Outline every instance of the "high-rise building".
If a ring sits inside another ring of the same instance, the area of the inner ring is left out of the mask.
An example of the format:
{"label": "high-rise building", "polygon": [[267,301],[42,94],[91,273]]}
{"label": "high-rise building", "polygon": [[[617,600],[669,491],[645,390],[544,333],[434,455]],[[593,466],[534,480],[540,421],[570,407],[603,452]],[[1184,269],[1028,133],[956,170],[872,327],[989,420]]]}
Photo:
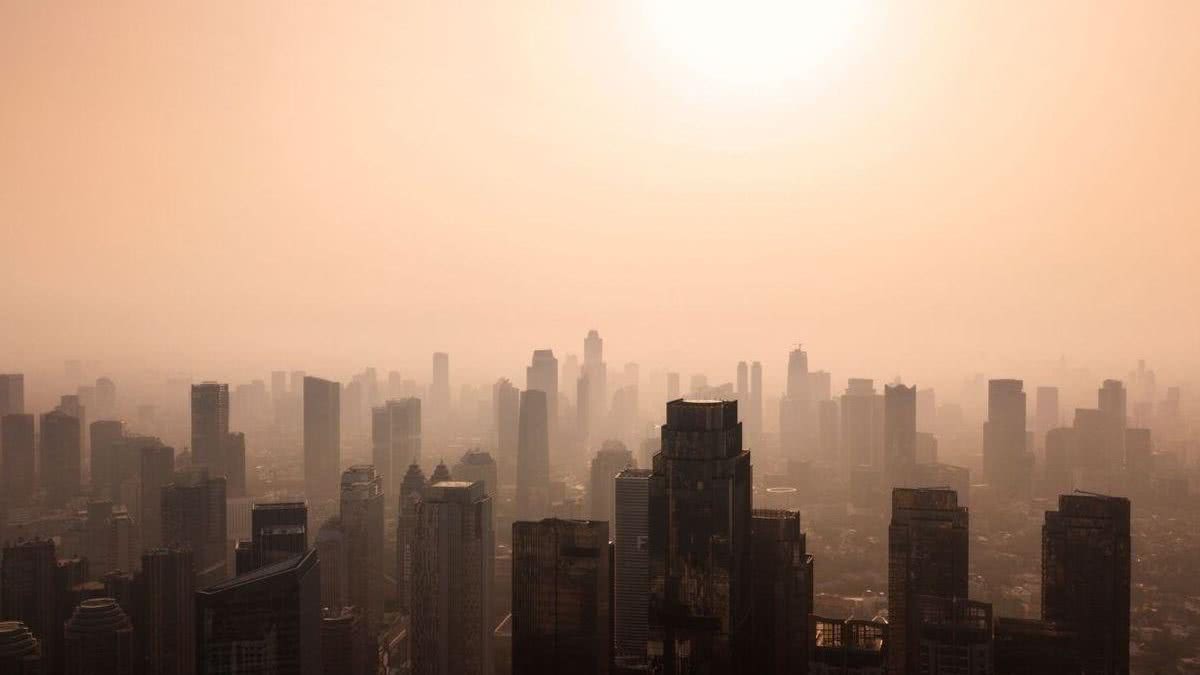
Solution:
{"label": "high-rise building", "polygon": [[57,623],[56,589],[57,563],[54,541],[50,539],[35,538],[4,545],[3,556],[0,566],[0,610],[4,619],[22,622],[40,643],[46,671],[50,671],[49,665],[52,661],[51,647],[56,644],[61,625]]}
{"label": "high-rise building", "polygon": [[0,671],[9,675],[39,675],[43,674],[40,642],[22,621],[0,621]]}
{"label": "high-rise building", "polygon": [[666,374],[666,400],[670,401],[678,399],[681,391],[680,376],[679,372],[670,372]]}
{"label": "high-rise building", "polygon": [[737,365],[736,376],[736,393],[737,399],[741,405],[749,406],[749,369],[747,361],[739,361]]}
{"label": "high-rise building", "polygon": [[780,437],[781,451],[784,457],[799,459],[811,459],[812,441],[815,437],[812,421],[812,403],[808,387],[809,377],[807,353],[798,345],[789,355],[785,394],[780,400]]}
{"label": "high-rise building", "polygon": [[384,500],[379,477],[372,465],[354,465],[342,473],[340,492],[340,517],[345,539],[349,604],[359,609],[368,628],[373,632],[383,619],[384,580],[383,569]]}
{"label": "high-rise building", "polygon": [[414,675],[493,675],[491,605],[495,548],[491,514],[492,502],[480,483],[446,481],[430,485],[416,507],[416,522],[412,547],[412,576],[409,583],[411,602],[410,638],[412,671]]}
{"label": "high-rise building", "polygon": [[120,420],[99,420],[91,423],[88,429],[91,449],[90,462],[91,483],[93,496],[119,498],[119,495],[113,495],[116,458],[117,447],[125,437],[125,424]]}
{"label": "high-rise building", "polygon": [[399,504],[397,523],[397,547],[396,572],[397,594],[402,611],[409,609],[411,600],[409,595],[412,570],[413,544],[415,536],[417,506],[422,498],[427,483],[421,468],[416,464],[411,464],[400,486]]}
{"label": "high-rise building", "polygon": [[100,377],[95,381],[96,411],[96,418],[102,420],[111,419],[115,418],[117,411],[117,395],[115,382],[110,377]]}
{"label": "high-rise building", "polygon": [[1027,449],[1026,422],[1026,400],[1022,381],[1009,379],[994,379],[988,381],[988,418],[984,425],[983,440],[983,465],[985,481],[1003,498],[1028,497],[1030,493],[1033,462],[1033,456]]}
{"label": "high-rise building", "polygon": [[385,495],[395,495],[406,470],[412,464],[421,461],[421,400],[414,397],[390,401],[372,410],[372,460],[381,481],[381,488]]}
{"label": "high-rise building", "polygon": [[1124,443],[1127,424],[1127,393],[1122,381],[1109,379],[1104,381],[1098,392],[1098,408],[1105,416],[1106,442],[1103,446],[1104,454],[1101,460],[1106,467],[1121,467],[1124,462]]}
{"label": "high-rise building", "polygon": [[225,475],[227,479],[227,487],[231,498],[240,498],[246,496],[246,442],[244,433],[234,432],[226,435],[223,448],[225,459]]}
{"label": "high-rise building", "polygon": [[551,444],[555,442],[557,426],[559,385],[558,380],[558,362],[551,349],[534,350],[530,366],[526,370],[526,391],[543,391],[546,400],[548,433]]}
{"label": "high-rise building", "polygon": [[806,537],[801,529],[800,512],[756,509],[752,518],[752,560],[753,568],[751,672],[766,675],[786,675],[809,672],[809,616],[813,609],[813,557],[806,552]]}
{"label": "high-rise building", "polygon": [[80,494],[81,480],[81,419],[59,409],[41,415],[41,438],[40,479],[46,490],[47,505],[54,507],[61,507]]}
{"label": "high-rise building", "polygon": [[455,480],[471,482],[478,481],[484,483],[485,492],[494,498],[498,495],[499,485],[497,464],[490,453],[475,448],[467,451],[453,467],[450,472]]}
{"label": "high-rise building", "polygon": [[632,454],[622,442],[609,440],[605,442],[592,460],[590,468],[590,488],[588,494],[592,519],[611,523],[615,520],[614,489],[616,475],[627,468],[636,467]]}
{"label": "high-rise building", "polygon": [[607,366],[603,354],[603,340],[599,335],[598,331],[593,329],[589,331],[584,341],[584,358],[582,374],[586,390],[580,400],[587,404],[580,406],[580,417],[585,421],[581,426],[591,437],[600,433],[607,412],[606,405],[609,398],[607,375]]}
{"label": "high-rise building", "polygon": [[449,354],[442,352],[435,352],[432,357],[432,378],[429,390],[429,401],[428,412],[431,425],[431,430],[439,436],[444,436],[447,430],[445,426],[449,423],[450,407]]}
{"label": "high-rise building", "polygon": [[306,375],[303,381],[304,390],[303,409],[303,435],[305,491],[310,500],[321,500],[335,497],[338,491],[338,477],[340,473],[341,440],[340,427],[340,383]]}
{"label": "high-rise building", "polygon": [[501,379],[493,385],[493,404],[496,456],[500,478],[506,484],[513,484],[515,480],[518,447],[520,395],[519,390],[506,379]]}
{"label": "high-rise building", "polygon": [[143,552],[141,560],[141,570],[137,578],[141,594],[141,620],[138,627],[140,633],[137,638],[144,656],[144,668],[142,672],[146,675],[190,675],[195,672],[195,572],[192,551],[184,549],[169,549],[159,548]]}
{"label": "high-rise building", "polygon": [[615,510],[614,527],[615,556],[613,574],[614,655],[618,662],[645,663],[647,656],[649,565],[649,500],[650,470],[626,468],[615,477]]}
{"label": "high-rise building", "polygon": [[1036,395],[1034,425],[1034,430],[1043,435],[1050,430],[1060,426],[1061,416],[1058,387],[1052,386],[1039,386],[1036,390]]}
{"label": "high-rise building", "polygon": [[76,608],[64,627],[64,675],[133,675],[135,671],[135,661],[133,627],[130,620],[115,599],[108,597],[85,599]]}
{"label": "high-rise building", "polygon": [[189,548],[193,553],[198,586],[204,586],[218,582],[226,577],[226,501],[225,478],[211,477],[205,467],[176,473],[172,482],[161,489],[161,528],[163,544],[170,547]]}
{"label": "high-rise building", "polygon": [[35,477],[35,445],[34,416],[29,414],[11,413],[0,417],[0,492],[9,507],[24,506],[30,502],[36,484]]}
{"label": "high-rise building", "polygon": [[1129,672],[1131,547],[1130,536],[1130,501],[1124,498],[1086,493],[1059,496],[1058,510],[1046,512],[1042,535],[1042,618],[1074,631],[1083,673],[1113,675]]}
{"label": "high-rise building", "polygon": [[896,384],[884,386],[884,474],[889,486],[909,487],[913,484],[916,461],[917,437],[917,402],[916,387]]}
{"label": "high-rise building", "polygon": [[883,398],[876,393],[873,380],[860,378],[850,378],[844,393],[840,398],[840,433],[843,461],[849,467],[871,467],[877,470],[883,467],[883,421],[884,405]]}
{"label": "high-rise building", "polygon": [[0,418],[12,414],[24,414],[24,374],[0,374]]}
{"label": "high-rise building", "polygon": [[1074,647],[1075,637],[1074,633],[1052,622],[1033,619],[1023,619],[1000,617],[995,621],[994,634],[994,663],[996,675],[1057,675],[1082,672],[1077,651]]}
{"label": "high-rise building", "polygon": [[258,568],[304,554],[308,548],[307,524],[308,520],[308,508],[304,502],[253,503],[251,514],[252,564],[248,567],[239,566],[237,574],[244,574]]}
{"label": "high-rise building", "polygon": [[746,422],[745,429],[748,442],[752,444],[757,443],[763,431],[763,375],[762,366],[759,361],[752,361],[750,370],[749,409],[744,413]]}
{"label": "high-rise building", "polygon": [[139,453],[139,510],[143,547],[151,549],[162,546],[162,489],[174,480],[174,449],[158,443],[141,447]]}
{"label": "high-rise building", "polygon": [[608,522],[546,519],[536,522],[517,521],[513,526],[513,581],[512,640],[514,675],[536,675],[567,672],[607,674],[611,660],[609,546]]}
{"label": "high-rise building", "polygon": [[837,462],[840,443],[840,410],[838,400],[834,399],[818,401],[816,405],[818,458],[826,462]]}
{"label": "high-rise building", "polygon": [[248,673],[271,673],[277,675],[318,675],[322,674],[321,641],[320,573],[317,553],[311,550],[304,555],[273,564],[196,591],[197,675],[230,675]]}
{"label": "high-rise building", "polygon": [[547,398],[545,392],[538,390],[528,390],[521,393],[519,417],[516,506],[518,519],[527,520],[539,519],[547,514],[549,503],[549,436]]}
{"label": "high-rise building", "polygon": [[966,508],[958,505],[956,492],[948,489],[934,488],[897,488],[892,491],[892,515],[889,531],[888,597],[889,627],[888,671],[900,673],[917,673],[922,635],[922,609],[924,599],[965,601],[968,595],[968,513]]}
{"label": "high-rise building", "polygon": [[665,674],[699,672],[736,672],[748,657],[751,640],[751,475],[750,453],[742,449],[742,424],[738,421],[737,402],[675,400],[667,405],[667,422],[662,428],[662,449],[653,459],[653,474],[650,479],[649,526],[650,574],[648,652]]}
{"label": "high-rise building", "polygon": [[[324,675],[376,675],[378,668],[378,649],[362,611],[355,607],[334,608],[326,606],[322,613],[321,651]],[[320,565],[324,566],[323,558]]]}
{"label": "high-rise building", "polygon": [[208,467],[212,476],[225,476],[224,442],[229,432],[229,392],[227,383],[206,382],[191,386],[191,448],[193,465]]}

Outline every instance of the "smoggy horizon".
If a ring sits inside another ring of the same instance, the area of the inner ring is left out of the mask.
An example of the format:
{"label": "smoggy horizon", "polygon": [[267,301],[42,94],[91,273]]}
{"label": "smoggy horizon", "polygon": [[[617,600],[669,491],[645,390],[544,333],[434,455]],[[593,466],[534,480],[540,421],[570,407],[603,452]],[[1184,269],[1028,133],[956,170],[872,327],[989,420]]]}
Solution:
{"label": "smoggy horizon", "polygon": [[[588,328],[604,334],[610,362],[731,379],[737,360],[762,360],[769,390],[780,388],[788,349],[803,342],[815,367],[835,374],[941,385],[972,375],[1042,377],[1061,357],[1102,377],[1123,377],[1141,357],[1173,377],[1196,377],[1200,197],[1192,187],[1200,159],[1200,48],[1191,32],[1200,15],[1195,3],[925,6],[903,13],[864,6],[803,73],[777,74],[759,64],[709,78],[671,33],[689,16],[655,14],[632,2],[572,8],[513,2],[447,8],[439,3],[276,8],[227,2],[188,8],[135,2],[112,6],[10,3],[0,8],[0,129],[7,148],[0,169],[2,230],[0,371],[60,372],[63,359],[95,360],[103,374],[155,370],[233,381],[264,377],[271,369],[301,369],[336,376],[374,365],[426,381],[432,351],[449,351],[456,378],[479,383],[506,375],[519,382],[533,348],[579,354]],[[733,53],[737,35],[701,35]]]}

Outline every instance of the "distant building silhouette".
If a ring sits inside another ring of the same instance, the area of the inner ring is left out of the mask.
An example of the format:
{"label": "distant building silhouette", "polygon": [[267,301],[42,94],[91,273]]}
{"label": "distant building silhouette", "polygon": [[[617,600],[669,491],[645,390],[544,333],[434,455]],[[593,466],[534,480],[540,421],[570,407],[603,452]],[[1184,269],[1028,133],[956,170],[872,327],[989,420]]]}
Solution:
{"label": "distant building silhouette", "polygon": [[428,413],[432,431],[439,437],[444,437],[448,431],[446,427],[449,422],[450,408],[449,355],[443,352],[435,352],[432,357],[432,378],[429,390],[429,400]]}
{"label": "distant building silhouette", "polygon": [[30,504],[36,484],[34,415],[11,413],[0,417],[0,493],[9,508]]}
{"label": "distant building silhouette", "polygon": [[416,522],[412,547],[411,610],[410,640],[413,675],[493,675],[492,647],[491,598],[495,546],[491,522],[492,501],[480,483],[447,481],[430,485],[416,507]]}
{"label": "distant building silhouette", "polygon": [[888,487],[909,487],[913,485],[917,456],[917,387],[896,384],[884,386],[884,414],[883,425],[884,447],[884,473]]}
{"label": "distant building silhouette", "polygon": [[1085,674],[1111,675],[1129,672],[1130,597],[1131,581],[1130,503],[1128,499],[1088,493],[1076,493],[1059,496],[1058,511],[1046,511],[1042,537],[1042,618],[1074,632],[1076,646]]}
{"label": "distant building silhouette", "polygon": [[372,461],[381,480],[381,489],[393,502],[399,486],[409,465],[420,462],[422,433],[421,418],[421,400],[416,397],[390,401],[372,410]]}
{"label": "distant building silhouette", "polygon": [[161,490],[162,520],[162,539],[165,546],[189,548],[193,553],[198,587],[218,582],[226,577],[226,502],[225,481],[224,477],[211,478],[206,467],[176,473],[172,482]]}
{"label": "distant building silhouette", "polygon": [[303,407],[303,434],[305,493],[311,501],[333,498],[337,495],[341,453],[340,414],[340,383],[306,375],[303,381],[304,390]]}
{"label": "distant building silhouette", "polygon": [[309,544],[307,527],[308,519],[308,508],[304,502],[254,503],[251,511],[252,561],[250,567],[243,567],[240,562],[236,574],[242,575],[261,567],[302,555],[307,551]]}
{"label": "distant building silhouette", "polygon": [[596,329],[589,331],[584,341],[584,357],[582,375],[585,390],[580,393],[578,405],[582,422],[581,426],[586,432],[585,441],[600,433],[607,412],[606,407],[609,395],[608,390],[607,364],[604,360],[603,349],[603,340]]}
{"label": "distant building silhouette", "polygon": [[750,453],[742,450],[742,426],[738,419],[736,401],[674,401],[667,404],[667,422],[662,428],[662,451],[654,457],[654,472],[650,479],[650,596],[648,652],[665,674],[697,672],[739,672],[749,655],[751,640],[751,476]]}
{"label": "distant building silhouette", "polygon": [[534,350],[530,366],[526,370],[526,391],[539,391],[545,393],[548,443],[552,445],[557,442],[559,385],[558,378],[558,362],[551,349]]}
{"label": "distant building silhouette", "polygon": [[426,479],[419,465],[414,463],[409,466],[400,487],[398,516],[397,521],[397,549],[396,572],[397,594],[401,610],[408,610],[411,605],[411,583],[414,539],[416,535],[415,531],[417,523],[417,508],[427,486]]}
{"label": "distant building silhouette", "polygon": [[0,374],[0,417],[15,414],[24,414],[25,410],[24,401],[24,374]]}
{"label": "distant building silhouette", "polygon": [[591,462],[590,471],[590,488],[588,492],[591,519],[611,523],[615,521],[614,488],[616,475],[625,469],[636,467],[631,453],[621,441],[606,441]]}
{"label": "distant building silhouette", "polygon": [[840,410],[841,420],[839,436],[841,440],[843,460],[849,467],[870,467],[877,470],[882,466],[884,399],[875,391],[873,379],[850,378],[846,389],[840,400]]}
{"label": "distant building silhouette", "polygon": [[484,483],[485,492],[494,498],[499,494],[499,484],[497,464],[490,453],[475,448],[467,451],[453,467],[450,472],[455,480],[471,482],[479,481]]}
{"label": "distant building silhouette", "polygon": [[303,556],[276,563],[199,590],[196,594],[197,675],[318,675],[322,674],[321,641],[320,572],[317,553],[311,550]]}
{"label": "distant building silhouette", "polygon": [[61,507],[80,494],[82,450],[81,419],[59,409],[41,415],[41,439],[40,476],[42,484],[45,488],[47,505],[53,507]]}
{"label": "distant building silhouette", "polygon": [[321,645],[323,669],[324,675],[376,675],[378,668],[378,648],[363,613],[355,607],[342,607],[337,609],[325,608],[322,615]]}
{"label": "distant building silhouette", "polygon": [[513,526],[514,571],[512,626],[513,675],[567,672],[607,674],[611,660],[608,522],[546,519],[536,522],[517,521]]}
{"label": "distant building silhouette", "polygon": [[813,441],[815,437],[812,420],[812,402],[809,390],[808,354],[798,345],[789,355],[785,394],[780,401],[780,437],[781,451],[784,457],[795,459],[811,459]]}
{"label": "distant building silhouette", "polygon": [[51,539],[34,538],[5,545],[0,570],[0,610],[4,619],[22,622],[39,642],[43,660],[43,667],[48,673],[53,662],[51,651],[58,641],[62,625],[57,622],[57,564],[55,544]]}
{"label": "distant building silhouette", "polygon": [[345,537],[348,572],[348,602],[362,612],[362,619],[372,634],[383,621],[384,579],[383,575],[384,503],[379,477],[372,465],[355,465],[342,473],[340,491],[340,515]]}
{"label": "distant building silhouette", "polygon": [[1033,457],[1027,448],[1026,423],[1026,398],[1021,380],[994,379],[988,381],[988,418],[984,425],[983,440],[984,479],[1001,498],[1027,498],[1030,494],[1033,463]]}
{"label": "distant building silhouette", "polygon": [[224,452],[225,440],[229,432],[229,417],[230,411],[228,384],[212,382],[207,382],[191,386],[191,448],[193,465],[207,467],[212,476],[226,476],[226,468]]}
{"label": "distant building silhouette", "polygon": [[520,391],[506,379],[502,379],[493,384],[493,423],[497,453],[496,460],[501,481],[506,484],[515,484],[519,431]]}
{"label": "distant building silhouette", "polygon": [[516,510],[518,519],[527,520],[539,519],[547,513],[549,505],[549,435],[547,398],[545,392],[538,390],[529,390],[521,393],[517,466],[517,483]]}
{"label": "distant building silhouette", "polygon": [[753,361],[750,366],[749,409],[744,412],[746,436],[750,445],[758,442],[763,432],[763,403],[764,399],[763,382],[763,370],[760,361]]}

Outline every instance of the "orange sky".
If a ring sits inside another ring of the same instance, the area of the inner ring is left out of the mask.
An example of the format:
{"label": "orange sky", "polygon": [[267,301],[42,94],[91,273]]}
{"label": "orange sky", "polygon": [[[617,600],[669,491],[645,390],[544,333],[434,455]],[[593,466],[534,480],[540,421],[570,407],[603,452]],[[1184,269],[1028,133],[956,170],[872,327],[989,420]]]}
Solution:
{"label": "orange sky", "polygon": [[30,368],[75,356],[113,365],[173,365],[210,377],[249,377],[276,368],[343,371],[371,364],[427,377],[429,352],[448,350],[459,373],[516,376],[535,346],[578,353],[587,328],[600,328],[612,361],[732,374],[732,361],[761,358],[775,378],[793,341],[806,342],[814,368],[879,377],[1001,370],[1062,355],[1123,369],[1141,355],[1164,367],[1193,369],[1200,330],[1200,39],[1200,2],[898,3],[877,6],[836,62],[802,80],[764,89],[706,82],[667,57],[635,3],[505,2],[320,3],[4,2],[0,15],[0,370]]}

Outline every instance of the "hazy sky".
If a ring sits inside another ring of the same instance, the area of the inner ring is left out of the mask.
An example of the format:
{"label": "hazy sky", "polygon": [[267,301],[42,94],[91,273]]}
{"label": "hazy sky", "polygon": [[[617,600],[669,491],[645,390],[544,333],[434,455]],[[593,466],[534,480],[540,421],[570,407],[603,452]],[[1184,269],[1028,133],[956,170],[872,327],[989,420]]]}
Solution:
{"label": "hazy sky", "polygon": [[[685,8],[614,2],[0,2],[0,371],[85,357],[116,365],[171,364],[218,376],[277,368],[399,367],[426,378],[430,351],[449,350],[457,372],[516,374],[535,346],[579,353],[587,328],[600,328],[612,361],[729,371],[737,358],[762,359],[777,371],[794,340],[808,344],[813,364],[841,376],[984,369],[1066,355],[1107,364],[1145,357],[1162,366],[1192,366],[1200,337],[1200,2],[919,2],[852,5],[854,15],[774,18],[761,8],[744,21],[697,23]],[[806,59],[800,71],[766,65],[762,55]],[[826,20],[840,30],[836,44],[824,44]]]}

